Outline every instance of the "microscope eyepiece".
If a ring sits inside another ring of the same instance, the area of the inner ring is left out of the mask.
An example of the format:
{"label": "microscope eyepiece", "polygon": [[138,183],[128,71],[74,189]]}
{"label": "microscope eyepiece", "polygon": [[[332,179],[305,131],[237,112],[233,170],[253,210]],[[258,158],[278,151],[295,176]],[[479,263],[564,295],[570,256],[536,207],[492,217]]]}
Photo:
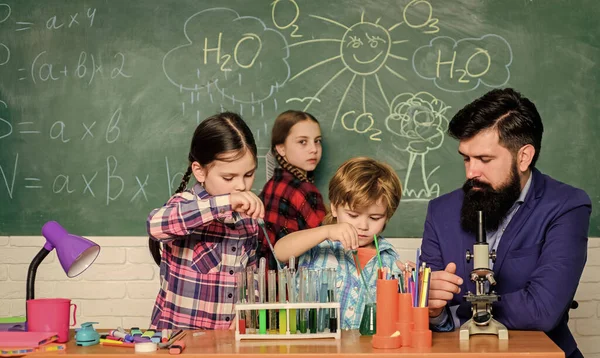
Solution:
{"label": "microscope eyepiece", "polygon": [[482,243],[486,243],[486,239],[485,222],[483,211],[479,210],[478,212],[477,210],[477,221],[478,227],[477,225],[476,241],[478,244]]}

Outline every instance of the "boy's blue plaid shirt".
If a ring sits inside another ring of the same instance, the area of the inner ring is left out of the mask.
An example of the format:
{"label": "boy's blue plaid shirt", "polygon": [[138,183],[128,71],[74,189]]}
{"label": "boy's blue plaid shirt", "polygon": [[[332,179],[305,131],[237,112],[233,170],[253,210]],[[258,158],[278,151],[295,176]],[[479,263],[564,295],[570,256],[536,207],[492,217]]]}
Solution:
{"label": "boy's blue plaid shirt", "polygon": [[[379,266],[377,256],[375,256],[364,265],[363,273],[370,292],[366,292],[356,267],[351,250],[345,250],[340,243],[327,240],[300,256],[298,266],[305,266],[310,269],[336,268],[337,272],[336,287],[336,297],[340,304],[340,321],[342,329],[359,329],[362,315],[366,304],[372,299],[376,299],[376,290],[377,270]],[[396,275],[401,271],[396,264],[399,257],[392,245],[380,235],[378,241],[380,255],[384,267],[391,268],[392,274]]]}

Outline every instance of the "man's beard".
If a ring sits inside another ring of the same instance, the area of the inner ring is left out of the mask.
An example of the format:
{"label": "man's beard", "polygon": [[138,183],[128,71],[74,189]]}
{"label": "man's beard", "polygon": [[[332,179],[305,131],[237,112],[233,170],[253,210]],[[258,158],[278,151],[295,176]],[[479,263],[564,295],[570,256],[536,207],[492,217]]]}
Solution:
{"label": "man's beard", "polygon": [[476,211],[483,211],[486,231],[496,231],[519,196],[521,191],[520,180],[516,163],[513,163],[511,170],[511,175],[508,182],[495,191],[490,184],[481,182],[475,179],[467,180],[463,186],[463,190],[465,194],[461,210],[461,225],[464,230],[471,233],[476,233],[478,224]]}

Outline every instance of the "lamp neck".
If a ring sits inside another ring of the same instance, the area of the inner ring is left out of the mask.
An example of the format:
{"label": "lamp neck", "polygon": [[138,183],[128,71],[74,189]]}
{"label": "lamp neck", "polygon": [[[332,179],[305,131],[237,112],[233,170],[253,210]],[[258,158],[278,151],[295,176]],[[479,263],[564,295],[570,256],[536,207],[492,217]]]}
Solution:
{"label": "lamp neck", "polygon": [[34,299],[34,293],[36,272],[38,267],[41,263],[51,251],[54,247],[47,242],[44,246],[33,259],[29,266],[27,277],[26,300]]}

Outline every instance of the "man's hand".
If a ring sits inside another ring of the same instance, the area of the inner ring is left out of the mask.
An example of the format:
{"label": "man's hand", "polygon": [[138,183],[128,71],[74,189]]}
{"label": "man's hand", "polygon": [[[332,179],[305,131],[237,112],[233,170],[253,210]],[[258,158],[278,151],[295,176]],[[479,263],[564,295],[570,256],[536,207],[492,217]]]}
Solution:
{"label": "man's hand", "polygon": [[445,305],[452,299],[454,294],[460,293],[460,286],[463,282],[463,279],[455,274],[456,270],[456,264],[452,262],[446,266],[445,271],[438,271],[432,272],[430,282],[430,287],[428,304],[429,306],[429,317],[436,317],[440,315]]}

